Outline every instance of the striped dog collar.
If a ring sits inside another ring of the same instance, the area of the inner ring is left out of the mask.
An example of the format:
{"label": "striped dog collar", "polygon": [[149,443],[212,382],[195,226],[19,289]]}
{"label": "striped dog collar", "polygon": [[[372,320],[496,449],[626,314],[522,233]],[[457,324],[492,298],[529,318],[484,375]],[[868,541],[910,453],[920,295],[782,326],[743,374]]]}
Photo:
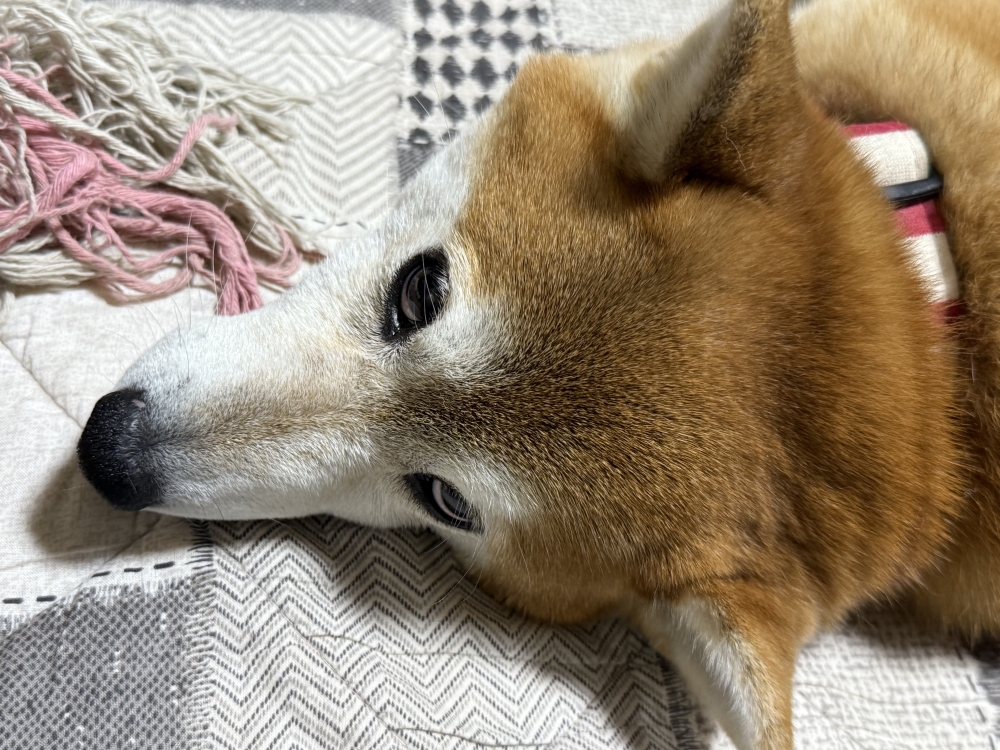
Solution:
{"label": "striped dog collar", "polygon": [[942,186],[941,176],[934,170],[927,146],[916,131],[898,121],[844,126],[844,130],[854,151],[869,167],[877,185],[896,210],[897,222],[915,268],[923,281],[936,316],[943,322],[950,322],[962,314],[957,277],[944,226],[936,205]]}

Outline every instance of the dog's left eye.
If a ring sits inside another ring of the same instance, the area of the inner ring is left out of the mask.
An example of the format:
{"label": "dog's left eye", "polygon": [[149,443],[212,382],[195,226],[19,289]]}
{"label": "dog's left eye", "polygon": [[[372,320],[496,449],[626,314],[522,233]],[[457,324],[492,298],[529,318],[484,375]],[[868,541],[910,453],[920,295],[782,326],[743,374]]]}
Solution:
{"label": "dog's left eye", "polygon": [[482,530],[480,521],[475,510],[454,487],[437,477],[423,474],[411,474],[405,478],[419,504],[433,517],[440,522],[462,530],[478,532]]}
{"label": "dog's left eye", "polygon": [[436,252],[419,255],[407,262],[399,271],[389,290],[386,308],[384,335],[386,339],[394,339],[427,325],[433,321],[444,304],[448,289],[447,261],[444,256]]}

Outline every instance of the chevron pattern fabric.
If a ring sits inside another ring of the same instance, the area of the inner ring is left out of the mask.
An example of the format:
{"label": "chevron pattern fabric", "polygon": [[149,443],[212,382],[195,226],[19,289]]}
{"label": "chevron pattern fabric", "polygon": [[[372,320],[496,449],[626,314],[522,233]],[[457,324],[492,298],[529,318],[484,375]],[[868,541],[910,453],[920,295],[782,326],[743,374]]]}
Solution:
{"label": "chevron pattern fabric", "polygon": [[[207,696],[206,745],[215,749],[301,747],[469,748],[475,746],[577,748],[658,748],[731,750],[732,745],[701,718],[676,672],[622,621],[608,621],[584,627],[554,628],[526,621],[479,592],[437,537],[427,532],[366,530],[331,518],[318,517],[288,522],[251,522],[210,524],[215,553],[215,632],[200,694]],[[975,659],[955,647],[920,634],[906,624],[884,617],[821,636],[802,653],[796,684],[796,725],[801,747],[905,747],[928,750],[945,747],[989,749],[995,712],[983,710],[995,688],[995,669],[977,684]]]}
{"label": "chevron pattern fabric", "polygon": [[[245,10],[252,9],[257,11],[270,10],[293,14],[333,14],[338,13],[357,16],[365,16],[389,25],[396,25],[398,21],[398,0],[254,0],[250,3],[245,0],[210,0],[204,4]],[[166,2],[172,2],[178,5],[188,5],[187,0],[162,0]]]}
{"label": "chevron pattern fabric", "polygon": [[[176,5],[131,0],[117,3],[129,8],[139,8],[167,38],[231,68],[250,79],[304,99],[291,118],[292,139],[267,151],[245,139],[237,139],[227,147],[234,160],[280,207],[297,219],[306,231],[317,235],[321,250],[331,247],[325,240],[354,236],[366,230],[386,209],[398,193],[397,134],[403,40],[398,29],[365,16],[342,13],[301,14],[196,4],[186,5],[181,13]],[[390,15],[388,6],[381,15]]]}
{"label": "chevron pattern fabric", "polygon": [[509,612],[478,591],[437,538],[427,532],[373,532],[330,518],[312,518],[289,523],[269,522],[212,524],[216,556],[216,637],[206,693],[215,699],[206,744],[216,748],[339,746],[357,748],[464,748],[474,746],[701,749],[704,729],[678,676],[630,629],[618,621],[571,629],[541,627]]}

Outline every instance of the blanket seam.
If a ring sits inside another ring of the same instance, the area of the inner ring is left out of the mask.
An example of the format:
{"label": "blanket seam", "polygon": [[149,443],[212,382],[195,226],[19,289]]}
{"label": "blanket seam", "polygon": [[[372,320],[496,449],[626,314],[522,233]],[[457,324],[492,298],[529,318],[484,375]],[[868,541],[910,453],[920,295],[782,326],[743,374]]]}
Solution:
{"label": "blanket seam", "polygon": [[10,346],[1,336],[0,342],[10,354],[12,358],[36,384],[45,396],[68,418],[80,429],[83,430],[83,425],[73,416],[68,411],[42,383],[34,373],[19,359]]}

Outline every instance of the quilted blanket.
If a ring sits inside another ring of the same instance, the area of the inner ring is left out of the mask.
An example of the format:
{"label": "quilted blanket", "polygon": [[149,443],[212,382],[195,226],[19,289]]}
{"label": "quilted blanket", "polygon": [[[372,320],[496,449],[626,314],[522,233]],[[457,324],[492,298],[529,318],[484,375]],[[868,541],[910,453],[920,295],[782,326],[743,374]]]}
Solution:
{"label": "quilted blanket", "polygon": [[[479,593],[440,540],[427,531],[369,531],[325,516],[292,521],[194,523],[153,514],[114,512],[97,497],[76,469],[74,447],[95,399],[112,388],[132,360],[167,331],[213,313],[214,296],[194,286],[166,299],[115,307],[85,289],[17,295],[0,289],[0,708],[0,748],[472,748],[702,748],[730,746],[701,716],[674,669],[622,621],[559,629],[528,622]],[[118,0],[106,5],[145,14],[167,38],[256,80],[309,99],[288,117],[295,137],[267,154],[251,142],[236,141],[227,148],[240,168],[329,253],[376,222],[408,179],[435,150],[496,101],[527,55],[554,47],[589,49],[655,33],[673,35],[691,26],[716,2],[710,0]],[[886,616],[869,616],[817,638],[802,654],[795,684],[795,729],[802,748],[1000,748],[1000,649],[987,646],[974,655],[955,643],[931,640]]]}

